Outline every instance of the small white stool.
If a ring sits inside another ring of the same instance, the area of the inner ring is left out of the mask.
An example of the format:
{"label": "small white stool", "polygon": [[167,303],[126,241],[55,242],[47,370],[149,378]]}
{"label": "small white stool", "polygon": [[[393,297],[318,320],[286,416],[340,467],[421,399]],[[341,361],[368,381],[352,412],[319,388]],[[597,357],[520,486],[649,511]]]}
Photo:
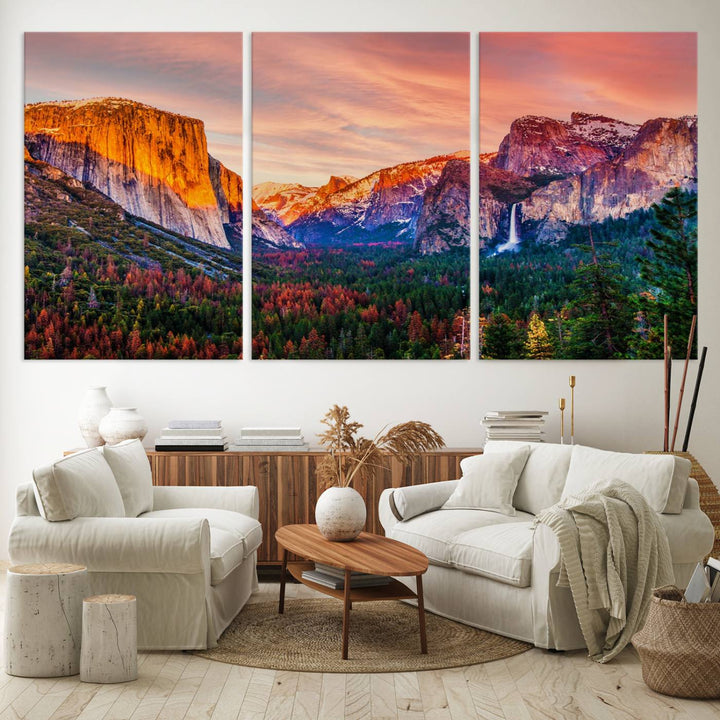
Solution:
{"label": "small white stool", "polygon": [[79,672],[82,610],[82,597],[87,594],[87,572],[85,567],[78,565],[55,563],[12,566],[7,573],[5,620],[5,661],[7,674],[25,677],[53,677],[74,675]]}
{"label": "small white stool", "polygon": [[106,594],[85,598],[83,602],[82,617],[82,648],[80,662],[80,680],[84,682],[101,683],[115,683],[132,681],[138,678],[137,663],[137,621],[136,598],[130,595]]}

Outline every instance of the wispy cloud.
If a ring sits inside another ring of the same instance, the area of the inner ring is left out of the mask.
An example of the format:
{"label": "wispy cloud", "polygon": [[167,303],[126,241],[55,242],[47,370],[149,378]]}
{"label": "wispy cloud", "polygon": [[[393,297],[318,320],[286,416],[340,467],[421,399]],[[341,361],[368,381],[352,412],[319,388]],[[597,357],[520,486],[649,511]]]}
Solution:
{"label": "wispy cloud", "polygon": [[242,33],[26,33],[25,38],[25,102],[109,96],[124,97],[163,109],[204,120],[210,153],[237,172],[241,172],[242,102]]}
{"label": "wispy cloud", "polygon": [[254,183],[270,180],[322,184],[332,173],[362,176],[385,166],[469,148],[469,37],[467,33],[258,33],[253,35],[253,131]]}
{"label": "wispy cloud", "polygon": [[697,53],[695,33],[480,33],[480,133],[481,151],[495,151],[514,118],[529,114],[542,115],[567,120],[572,110],[602,114],[632,123],[641,123],[650,118],[697,113]]}

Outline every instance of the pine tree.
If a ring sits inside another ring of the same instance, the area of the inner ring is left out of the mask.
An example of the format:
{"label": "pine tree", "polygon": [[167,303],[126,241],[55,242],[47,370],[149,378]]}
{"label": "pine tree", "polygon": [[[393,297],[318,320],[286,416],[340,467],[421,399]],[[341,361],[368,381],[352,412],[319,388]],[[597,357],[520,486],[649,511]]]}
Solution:
{"label": "pine tree", "polygon": [[571,333],[567,348],[569,357],[595,359],[626,357],[629,341],[632,330],[633,314],[618,263],[611,260],[609,253],[598,252],[591,229],[588,225],[589,246],[580,248],[589,254],[588,261],[578,265],[572,285],[576,295],[574,303],[574,319],[571,325]]}
{"label": "pine tree", "polygon": [[684,355],[693,315],[697,313],[697,195],[673,187],[658,204],[652,206],[658,227],[651,229],[652,238],[647,244],[651,253],[646,257],[639,258],[641,278],[652,288],[650,295],[640,296],[641,308],[646,314],[650,327],[659,329],[650,336],[656,338],[653,349],[653,355],[662,356],[661,327],[664,314],[668,315],[670,343],[679,356]]}
{"label": "pine tree", "polygon": [[504,359],[513,359],[522,357],[523,343],[521,333],[514,322],[505,313],[494,313],[489,322],[484,326],[482,356],[483,358]]}
{"label": "pine tree", "polygon": [[528,331],[527,338],[525,342],[525,349],[528,357],[534,359],[548,359],[553,357],[553,349],[545,324],[538,313],[534,312],[531,316],[528,327]]}

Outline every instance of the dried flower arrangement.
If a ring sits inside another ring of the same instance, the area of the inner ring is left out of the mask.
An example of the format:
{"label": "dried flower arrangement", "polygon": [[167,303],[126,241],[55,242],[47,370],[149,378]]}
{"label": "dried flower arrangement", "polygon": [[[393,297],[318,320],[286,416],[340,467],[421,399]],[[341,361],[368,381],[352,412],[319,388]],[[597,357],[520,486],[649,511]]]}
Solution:
{"label": "dried flower arrangement", "polygon": [[425,451],[442,447],[444,443],[443,439],[429,424],[418,421],[411,421],[393,426],[386,431],[383,427],[372,440],[356,436],[362,424],[350,420],[350,414],[347,407],[334,405],[320,421],[329,428],[319,437],[321,443],[330,453],[319,462],[317,469],[317,479],[321,490],[332,486],[347,487],[356,479],[367,480],[370,476],[373,468],[381,467],[381,459],[383,455],[392,456],[405,465],[416,455]]}

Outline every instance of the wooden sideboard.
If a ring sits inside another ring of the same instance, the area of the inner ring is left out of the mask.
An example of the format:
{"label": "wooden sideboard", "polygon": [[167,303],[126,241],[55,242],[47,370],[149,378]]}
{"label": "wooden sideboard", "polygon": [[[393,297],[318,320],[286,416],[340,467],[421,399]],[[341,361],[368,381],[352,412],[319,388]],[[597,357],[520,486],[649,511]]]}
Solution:
{"label": "wooden sideboard", "polygon": [[[161,452],[149,450],[148,455],[152,467],[153,483],[159,485],[256,486],[259,492],[260,518],[263,528],[264,541],[258,552],[258,563],[263,564],[276,564],[281,562],[281,553],[275,540],[275,531],[285,524],[314,523],[314,507],[318,496],[315,469],[319,460],[323,455],[322,451],[260,453],[252,452]],[[378,502],[381,492],[387,488],[460,478],[460,462],[463,458],[482,452],[477,449],[445,449],[422,454],[407,466],[387,457],[382,468],[378,468],[370,481],[354,484],[355,489],[363,496],[367,509],[366,531],[384,534],[378,518]]]}

